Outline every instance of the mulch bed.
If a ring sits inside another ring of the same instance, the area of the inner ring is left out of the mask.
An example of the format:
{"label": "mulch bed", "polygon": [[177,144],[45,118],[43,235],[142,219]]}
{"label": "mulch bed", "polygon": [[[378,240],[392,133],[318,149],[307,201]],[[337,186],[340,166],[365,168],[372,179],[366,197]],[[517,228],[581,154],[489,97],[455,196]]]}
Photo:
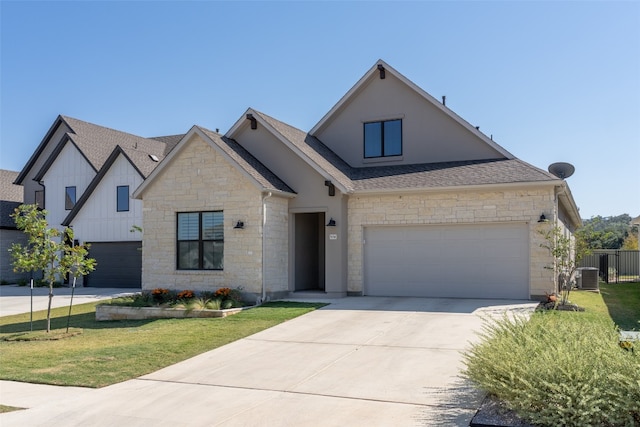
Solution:
{"label": "mulch bed", "polygon": [[472,419],[469,425],[471,427],[533,427],[532,425],[524,421],[513,411],[509,409],[498,399],[493,396],[487,396],[483,401],[480,407]]}

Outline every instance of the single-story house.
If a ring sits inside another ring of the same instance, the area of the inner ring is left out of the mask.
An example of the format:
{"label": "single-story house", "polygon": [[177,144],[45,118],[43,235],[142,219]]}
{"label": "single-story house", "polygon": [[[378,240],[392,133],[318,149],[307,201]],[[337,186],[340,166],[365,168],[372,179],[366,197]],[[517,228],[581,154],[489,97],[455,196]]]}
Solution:
{"label": "single-story house", "polygon": [[553,262],[547,250],[540,247],[544,240],[540,232],[557,225],[568,235],[581,224],[579,212],[566,181],[521,160],[473,126],[380,59],[364,75],[308,133],[249,108],[224,135],[194,126],[132,195],[143,202],[143,226],[142,287],[205,290],[236,286],[259,298],[280,297],[294,292],[313,291],[336,297],[348,295],[525,299],[537,298],[556,289],[552,272],[544,268]]}

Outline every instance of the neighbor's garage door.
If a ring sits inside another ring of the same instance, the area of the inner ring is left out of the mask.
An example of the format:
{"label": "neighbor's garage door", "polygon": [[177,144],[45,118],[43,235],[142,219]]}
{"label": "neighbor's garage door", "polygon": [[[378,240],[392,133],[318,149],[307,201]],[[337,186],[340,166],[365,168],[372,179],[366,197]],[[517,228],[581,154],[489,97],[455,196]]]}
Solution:
{"label": "neighbor's garage door", "polygon": [[480,225],[372,227],[365,228],[364,262],[365,283],[364,290],[365,295],[386,296],[529,299],[528,282],[529,271],[528,230],[525,224],[498,224],[492,225]]}
{"label": "neighbor's garage door", "polygon": [[99,287],[120,287],[137,288],[141,287],[141,251],[138,249],[142,246],[140,241],[133,242],[100,242],[92,243],[88,253],[90,257],[96,259],[97,263],[95,271],[91,272],[87,278],[84,286]]}

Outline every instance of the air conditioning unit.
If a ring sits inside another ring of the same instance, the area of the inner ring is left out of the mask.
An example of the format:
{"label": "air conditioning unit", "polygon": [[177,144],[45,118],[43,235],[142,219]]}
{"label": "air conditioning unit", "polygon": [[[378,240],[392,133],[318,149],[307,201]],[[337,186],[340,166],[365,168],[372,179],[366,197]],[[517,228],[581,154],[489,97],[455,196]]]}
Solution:
{"label": "air conditioning unit", "polygon": [[587,290],[599,290],[599,272],[598,268],[592,267],[584,267],[578,269],[578,273],[577,282],[579,288]]}

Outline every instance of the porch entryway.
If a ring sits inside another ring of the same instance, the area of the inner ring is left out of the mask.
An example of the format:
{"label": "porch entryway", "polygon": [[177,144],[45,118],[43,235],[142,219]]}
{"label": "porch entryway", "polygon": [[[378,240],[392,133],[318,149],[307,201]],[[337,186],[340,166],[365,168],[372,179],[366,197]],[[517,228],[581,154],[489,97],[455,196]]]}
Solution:
{"label": "porch entryway", "polygon": [[325,212],[314,212],[312,213],[297,213],[294,217],[294,291],[325,291]]}

